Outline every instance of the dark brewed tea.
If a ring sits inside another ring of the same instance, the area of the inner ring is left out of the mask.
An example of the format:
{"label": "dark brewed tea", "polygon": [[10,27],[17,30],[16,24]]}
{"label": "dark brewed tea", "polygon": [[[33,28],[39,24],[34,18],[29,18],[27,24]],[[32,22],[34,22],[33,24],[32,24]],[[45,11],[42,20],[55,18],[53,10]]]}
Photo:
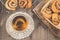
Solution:
{"label": "dark brewed tea", "polygon": [[21,16],[18,16],[14,18],[12,23],[12,27],[16,30],[21,31],[19,30],[24,30],[27,26],[27,21],[25,17]]}

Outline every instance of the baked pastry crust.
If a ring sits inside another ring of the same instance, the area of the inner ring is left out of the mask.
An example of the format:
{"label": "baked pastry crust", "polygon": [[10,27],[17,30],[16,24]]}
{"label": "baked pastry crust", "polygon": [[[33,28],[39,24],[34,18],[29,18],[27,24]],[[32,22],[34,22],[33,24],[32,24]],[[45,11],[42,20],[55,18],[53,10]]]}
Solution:
{"label": "baked pastry crust", "polygon": [[19,6],[20,8],[24,8],[27,4],[27,0],[19,0]]}
{"label": "baked pastry crust", "polygon": [[59,14],[56,13],[52,14],[52,22],[53,24],[58,25],[59,24],[58,15]]}
{"label": "baked pastry crust", "polygon": [[24,8],[28,9],[31,8],[32,4],[32,0],[19,0],[19,6],[20,8]]}
{"label": "baked pastry crust", "polygon": [[45,8],[47,9],[43,9],[45,10],[42,12],[44,17],[48,18],[49,20],[51,18],[52,14],[50,13],[52,13],[50,9],[49,8]]}
{"label": "baked pastry crust", "polygon": [[42,9],[41,11],[44,17],[44,18],[48,18],[45,20],[48,20],[52,25],[57,26],[58,26],[60,22],[59,23],[60,18],[59,14],[60,10],[60,5],[59,7],[60,3],[60,0],[50,0]]}
{"label": "baked pastry crust", "polygon": [[28,2],[26,6],[27,9],[31,8],[32,4],[32,0],[27,0]]}
{"label": "baked pastry crust", "polygon": [[17,6],[17,0],[7,0],[5,4],[5,7],[9,10],[15,10]]}
{"label": "baked pastry crust", "polygon": [[60,0],[55,0],[52,4],[52,11],[55,12],[60,12]]}

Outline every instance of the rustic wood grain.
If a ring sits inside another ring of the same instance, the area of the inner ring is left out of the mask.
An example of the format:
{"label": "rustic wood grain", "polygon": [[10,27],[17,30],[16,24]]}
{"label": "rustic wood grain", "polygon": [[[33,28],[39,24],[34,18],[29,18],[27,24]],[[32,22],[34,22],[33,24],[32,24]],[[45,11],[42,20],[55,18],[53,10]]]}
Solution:
{"label": "rustic wood grain", "polygon": [[3,7],[1,8],[3,9],[1,13],[0,14],[0,40],[17,40],[15,39],[14,39],[9,35],[8,34],[6,31],[6,24],[5,26],[7,18],[12,14],[15,12],[20,11],[24,11],[28,13],[29,13],[29,16],[30,14],[33,18],[35,24],[35,28],[33,32],[29,37],[22,39],[20,40],[60,40],[60,38],[55,37],[48,29],[45,24],[44,26],[44,23],[42,23],[41,19],[40,19],[35,15],[33,11],[32,11],[35,6],[37,6],[37,4],[42,0],[33,0],[33,4],[32,8],[28,10],[24,9],[19,9],[18,7],[16,11],[11,11],[7,10],[2,4]]}

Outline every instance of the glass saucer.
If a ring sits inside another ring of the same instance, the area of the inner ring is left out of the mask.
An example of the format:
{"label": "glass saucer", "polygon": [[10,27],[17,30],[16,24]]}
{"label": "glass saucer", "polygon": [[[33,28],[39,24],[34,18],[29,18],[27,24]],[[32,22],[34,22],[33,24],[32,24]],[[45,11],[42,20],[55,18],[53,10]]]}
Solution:
{"label": "glass saucer", "polygon": [[[34,22],[31,16],[25,12],[17,12],[11,15],[10,16],[7,20],[6,25],[6,30],[9,35],[15,39],[22,39],[27,37],[33,32],[34,28]],[[26,19],[28,23],[28,25],[26,29],[22,31],[16,31],[14,28],[13,30],[12,23],[13,19],[18,16],[24,16]]]}

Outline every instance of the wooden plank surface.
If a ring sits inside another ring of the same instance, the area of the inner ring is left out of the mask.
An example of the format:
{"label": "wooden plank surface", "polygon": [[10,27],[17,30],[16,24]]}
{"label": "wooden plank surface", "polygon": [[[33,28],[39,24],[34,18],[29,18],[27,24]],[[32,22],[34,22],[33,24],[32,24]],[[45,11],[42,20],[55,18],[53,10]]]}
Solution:
{"label": "wooden plank surface", "polygon": [[[45,23],[41,23],[43,22],[39,19],[38,18],[34,13],[32,10],[33,10],[33,8],[42,0],[33,0],[33,5],[31,9],[29,10],[24,9],[24,10],[16,8],[18,9],[16,11],[24,11],[28,13],[29,13],[29,16],[30,14],[33,18],[35,25],[35,29],[31,35],[28,37],[20,40],[60,40],[60,38],[55,37],[46,27],[44,24]],[[14,11],[8,11],[2,4],[3,8],[2,6],[2,12],[0,14],[0,40],[15,40],[17,39],[13,39],[11,36],[10,37],[6,31],[6,24],[5,26],[7,18],[13,13],[16,12]]]}

